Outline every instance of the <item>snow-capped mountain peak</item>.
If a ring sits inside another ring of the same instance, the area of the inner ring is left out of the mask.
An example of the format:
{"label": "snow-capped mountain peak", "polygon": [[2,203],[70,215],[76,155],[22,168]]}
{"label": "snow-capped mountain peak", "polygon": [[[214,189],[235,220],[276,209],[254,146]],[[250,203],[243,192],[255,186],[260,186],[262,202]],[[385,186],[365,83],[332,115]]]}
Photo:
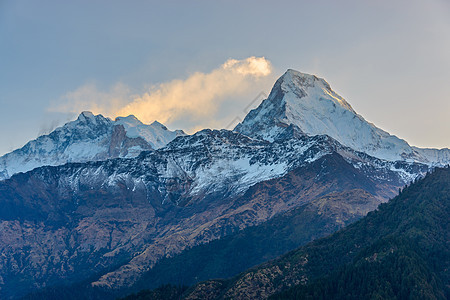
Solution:
{"label": "snow-capped mountain peak", "polygon": [[127,136],[131,138],[136,138],[140,137],[150,144],[153,149],[158,149],[163,147],[171,141],[178,136],[186,135],[182,130],[171,131],[165,126],[157,121],[155,121],[149,125],[143,123],[139,120],[133,115],[131,115],[127,117],[120,117],[116,118],[115,124],[124,126]]}
{"label": "snow-capped mountain peak", "polygon": [[182,131],[170,131],[162,124],[155,122],[150,125],[144,124],[134,116],[119,117],[114,121],[101,115],[96,115],[88,111],[83,111],[76,120],[67,123],[47,135],[43,135],[29,142],[23,147],[0,157],[0,180],[6,179],[18,172],[25,172],[40,166],[50,165],[54,166],[64,164],[68,162],[83,162],[95,160],[103,160],[118,157],[136,157],[141,151],[161,148],[178,136],[186,134]]}
{"label": "snow-capped mountain peak", "polygon": [[[292,93],[296,95],[304,101],[311,101],[303,104],[305,105],[314,106],[316,101],[328,101],[345,109],[353,113],[356,113],[348,102],[333,91],[328,83],[323,79],[309,74],[303,73],[290,69],[288,69],[284,75],[279,79],[282,91],[285,93]],[[322,97],[311,97],[315,95],[319,95]],[[310,97],[305,97],[309,95]]]}
{"label": "snow-capped mountain peak", "polygon": [[130,115],[126,117],[117,117],[115,120],[116,124],[120,124],[129,127],[133,127],[143,125],[143,123],[133,115]]}
{"label": "snow-capped mountain peak", "polygon": [[236,126],[235,130],[251,137],[273,141],[285,127],[294,126],[303,133],[312,136],[325,134],[335,139],[344,145],[379,158],[392,161],[401,160],[414,161],[432,164],[445,164],[450,161],[444,159],[448,156],[448,149],[438,150],[440,155],[434,155],[428,150],[411,147],[406,141],[388,133],[368,122],[361,116],[357,114],[348,102],[331,89],[330,85],[323,79],[314,76],[289,69],[276,82],[268,98],[261,103],[259,107],[251,111],[242,122]]}
{"label": "snow-capped mountain peak", "polygon": [[80,120],[90,120],[95,121],[95,116],[92,112],[88,111],[83,111],[78,117],[77,119]]}
{"label": "snow-capped mountain peak", "polygon": [[157,126],[164,130],[167,130],[167,127],[166,127],[162,124],[155,120],[153,123],[150,124],[155,127]]}

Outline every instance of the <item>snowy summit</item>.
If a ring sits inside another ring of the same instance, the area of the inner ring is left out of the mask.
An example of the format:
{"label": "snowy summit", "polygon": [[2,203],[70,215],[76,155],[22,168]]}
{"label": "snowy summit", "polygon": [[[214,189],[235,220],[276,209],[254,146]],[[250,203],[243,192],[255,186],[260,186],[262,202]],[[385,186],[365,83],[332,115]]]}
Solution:
{"label": "snowy summit", "polygon": [[114,121],[101,115],[95,115],[91,112],[85,111],[80,114],[76,120],[57,128],[48,135],[43,135],[29,142],[23,147],[0,157],[0,180],[6,179],[19,172],[25,172],[41,166],[49,165],[54,166],[72,162],[85,162],[120,157],[128,158],[135,157],[142,151],[156,149],[163,147],[178,136],[186,134],[182,130],[171,131],[156,121],[150,125],[144,124],[134,116],[119,117]]}
{"label": "snowy summit", "polygon": [[318,135],[327,135],[337,140],[342,144],[358,151],[364,152],[375,157],[391,161],[403,160],[420,162],[430,164],[444,164],[450,162],[450,149],[422,149],[410,146],[406,141],[388,133],[368,122],[361,116],[357,114],[348,102],[331,89],[330,85],[323,79],[290,69],[277,80],[268,98],[261,103],[259,107],[251,111],[242,122],[236,126],[235,130],[251,137],[273,141],[284,128],[291,125],[303,133],[311,136]]}

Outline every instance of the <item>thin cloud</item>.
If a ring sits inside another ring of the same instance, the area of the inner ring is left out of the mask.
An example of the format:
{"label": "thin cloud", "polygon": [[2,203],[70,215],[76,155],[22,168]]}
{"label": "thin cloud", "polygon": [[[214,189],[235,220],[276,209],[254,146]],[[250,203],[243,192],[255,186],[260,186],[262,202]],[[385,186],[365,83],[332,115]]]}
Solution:
{"label": "thin cloud", "polygon": [[73,91],[67,93],[56,103],[48,109],[50,112],[79,113],[83,111],[91,111],[96,114],[102,114],[108,116],[114,117],[114,113],[128,102],[131,96],[131,91],[127,86],[121,83],[117,83],[107,91],[100,91],[94,83],[89,83],[84,85]]}
{"label": "thin cloud", "polygon": [[197,72],[184,79],[177,79],[154,86],[141,95],[131,95],[130,88],[122,84],[118,84],[108,91],[99,91],[94,84],[85,85],[74,91],[68,93],[63,97],[64,101],[51,110],[61,112],[78,112],[86,110],[112,117],[134,115],[144,122],[149,123],[156,120],[169,125],[175,122],[179,124],[185,121],[192,129],[211,124],[217,124],[217,118],[227,120],[235,116],[217,115],[219,107],[228,99],[246,95],[260,83],[267,79],[272,72],[271,63],[263,57],[250,57],[242,60],[229,59],[224,64],[208,73]]}
{"label": "thin cloud", "polygon": [[226,97],[239,95],[245,92],[251,85],[255,81],[270,74],[272,70],[270,62],[264,58],[250,57],[244,60],[239,60],[231,59],[226,62],[220,67],[209,73],[202,73],[198,72],[193,74],[184,80],[175,80],[161,84],[154,89],[136,98],[130,103],[119,110],[116,114],[121,115],[135,114],[139,119],[148,122],[157,119],[164,123],[170,123],[183,116],[188,116],[192,120],[198,120],[206,117],[212,114],[216,113],[218,106]]}

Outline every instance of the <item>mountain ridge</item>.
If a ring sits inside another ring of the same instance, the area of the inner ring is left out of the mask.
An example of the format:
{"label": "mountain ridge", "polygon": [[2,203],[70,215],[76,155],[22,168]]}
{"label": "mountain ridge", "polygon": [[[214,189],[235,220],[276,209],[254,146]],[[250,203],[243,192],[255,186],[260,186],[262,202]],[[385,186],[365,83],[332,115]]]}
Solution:
{"label": "mountain ridge", "polygon": [[[407,142],[392,135],[370,123],[354,111],[350,104],[336,93],[324,79],[289,69],[276,81],[268,98],[261,103],[258,108],[251,110],[242,122],[236,126],[234,130],[253,138],[268,140],[282,139],[288,126],[299,136],[306,134],[311,136],[326,134],[344,145],[375,157],[391,161],[413,161],[434,166],[450,164],[450,149],[438,149],[411,147]],[[83,111],[76,120],[57,128],[52,132],[29,142],[23,147],[0,157],[0,181],[18,172],[24,172],[40,166],[49,165],[59,165],[69,162],[82,162],[119,157],[135,157],[142,151],[161,148],[178,136],[186,135],[182,130],[170,131],[163,125],[156,121],[149,125],[143,123],[134,116],[118,117],[113,121],[100,115],[95,116],[91,112]]]}
{"label": "mountain ridge", "polygon": [[120,157],[135,157],[142,151],[161,148],[178,136],[185,135],[183,131],[171,131],[156,121],[150,125],[143,124],[135,116],[119,117],[114,121],[101,115],[96,115],[84,110],[77,119],[57,128],[47,135],[43,135],[34,140],[30,141],[22,147],[0,157],[0,180],[4,180],[19,172],[25,172],[41,166],[50,165],[60,165],[69,162],[85,162]]}

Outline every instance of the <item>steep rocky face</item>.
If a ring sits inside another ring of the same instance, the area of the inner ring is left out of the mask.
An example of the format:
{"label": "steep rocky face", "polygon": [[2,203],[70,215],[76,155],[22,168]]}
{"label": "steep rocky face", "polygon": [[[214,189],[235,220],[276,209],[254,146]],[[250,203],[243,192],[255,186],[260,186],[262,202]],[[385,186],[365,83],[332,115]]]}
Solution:
{"label": "steep rocky face", "polygon": [[312,75],[301,73],[293,70],[289,70],[277,80],[268,98],[262,102],[260,106],[249,113],[242,123],[238,124],[235,130],[251,137],[274,141],[282,129],[292,125],[302,132],[308,135],[327,135],[337,140],[342,144],[351,148],[385,160],[395,161],[400,160],[413,161],[435,165],[444,165],[450,163],[450,149],[423,149],[412,147],[405,141],[384,131],[367,121],[361,116],[355,112],[348,102],[332,90],[330,86],[325,80]]}
{"label": "steep rocky face", "polygon": [[150,125],[145,125],[133,116],[118,119],[113,121],[100,115],[95,116],[89,112],[82,112],[75,121],[70,122],[48,134],[31,141],[21,148],[0,157],[0,180],[6,179],[19,172],[25,172],[41,166],[49,165],[53,166],[60,165],[70,162],[82,162],[108,159],[118,157],[136,157],[141,151],[161,148],[178,136],[185,134],[181,131],[171,131],[157,121]]}
{"label": "steep rocky face", "polygon": [[129,138],[125,129],[122,125],[115,125],[112,130],[108,152],[106,157],[110,158],[123,157],[135,157],[139,155],[139,153],[145,150],[151,150],[148,142],[141,137]]}
{"label": "steep rocky face", "polygon": [[[327,136],[297,137],[271,143],[251,139],[236,132],[204,130],[192,136],[179,137],[163,149],[142,153],[135,159],[120,159],[38,168],[28,173],[16,175],[0,183],[1,223],[0,249],[4,255],[0,260],[0,272],[3,296],[14,296],[17,291],[26,292],[28,286],[32,289],[79,280],[103,272],[102,276],[93,281],[93,286],[118,288],[132,284],[159,259],[176,254],[184,249],[222,237],[244,228],[262,223],[279,213],[307,203],[320,196],[344,189],[363,188],[374,195],[377,203],[386,200],[408,181],[427,170],[428,166],[411,163],[382,161],[342,146]],[[284,189],[278,190],[276,182],[266,181],[280,178],[286,182]]]}

